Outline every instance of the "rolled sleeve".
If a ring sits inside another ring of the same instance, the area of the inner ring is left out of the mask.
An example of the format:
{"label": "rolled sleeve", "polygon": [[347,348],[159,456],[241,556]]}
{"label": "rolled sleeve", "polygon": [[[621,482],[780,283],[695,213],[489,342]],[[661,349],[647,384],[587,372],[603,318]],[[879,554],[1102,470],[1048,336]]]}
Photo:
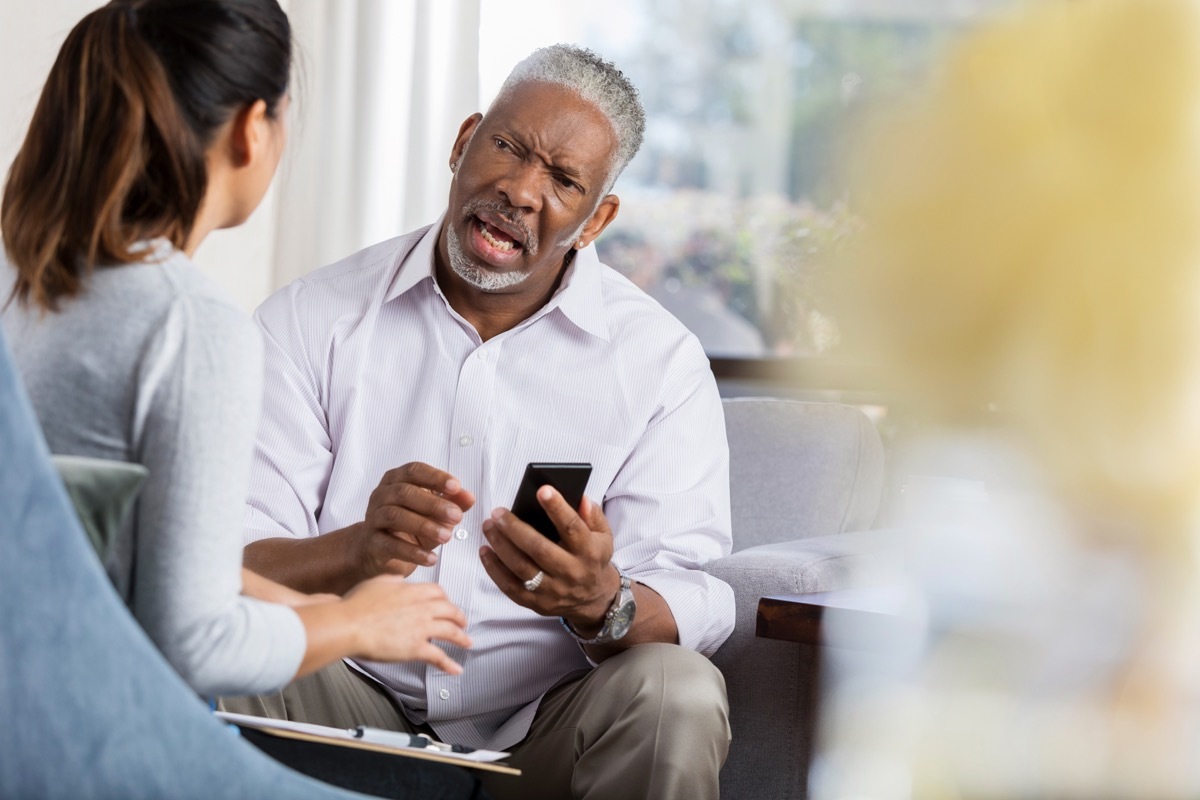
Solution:
{"label": "rolled sleeve", "polygon": [[319,535],[318,517],[333,462],[333,447],[308,344],[298,323],[300,294],[303,288],[302,281],[272,296],[257,311],[254,318],[263,334],[265,375],[262,417],[257,436],[243,526],[244,544],[275,537],[305,538]]}
{"label": "rolled sleeve", "polygon": [[677,626],[680,645],[710,657],[732,633],[734,625],[734,596],[732,588],[723,582],[698,570],[684,572],[663,572],[635,576],[636,580],[652,589],[664,598],[671,610]]}
{"label": "rolled sleeve", "polygon": [[733,631],[735,617],[734,596],[731,587],[701,570],[703,564],[732,552],[729,489],[729,459],[722,407],[716,384],[699,344],[690,337],[664,383],[663,402],[605,496],[604,511],[616,535],[613,562],[637,581],[659,593],[669,605],[677,625],[680,645],[711,656]]}

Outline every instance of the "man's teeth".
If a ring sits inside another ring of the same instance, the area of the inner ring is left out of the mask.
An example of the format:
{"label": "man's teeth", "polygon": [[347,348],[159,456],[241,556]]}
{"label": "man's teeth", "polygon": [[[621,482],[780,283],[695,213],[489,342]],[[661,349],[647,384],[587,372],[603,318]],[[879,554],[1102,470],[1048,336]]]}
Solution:
{"label": "man's teeth", "polygon": [[480,228],[485,239],[489,244],[499,250],[506,251],[511,250],[513,246],[513,242],[500,240],[492,236],[484,225],[481,225]]}

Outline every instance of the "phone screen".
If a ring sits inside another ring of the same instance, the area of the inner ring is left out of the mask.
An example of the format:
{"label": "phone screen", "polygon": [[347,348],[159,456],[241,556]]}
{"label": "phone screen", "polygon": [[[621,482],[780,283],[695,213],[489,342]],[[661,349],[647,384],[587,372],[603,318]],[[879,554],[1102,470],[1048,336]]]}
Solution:
{"label": "phone screen", "polygon": [[528,463],[511,509],[516,516],[554,542],[561,540],[557,529],[538,501],[535,493],[542,485],[549,485],[555,488],[572,508],[578,510],[592,469],[591,463]]}

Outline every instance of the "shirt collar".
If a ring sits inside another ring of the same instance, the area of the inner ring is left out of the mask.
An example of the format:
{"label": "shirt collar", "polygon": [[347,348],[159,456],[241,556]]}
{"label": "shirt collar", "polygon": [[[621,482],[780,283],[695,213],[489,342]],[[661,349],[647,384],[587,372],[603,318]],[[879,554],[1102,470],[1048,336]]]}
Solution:
{"label": "shirt collar", "polygon": [[577,251],[565,274],[560,288],[551,301],[550,305],[558,304],[558,308],[570,321],[583,330],[605,341],[610,341],[610,333],[604,313],[604,302],[602,280],[603,265],[600,261],[594,244]]}
{"label": "shirt collar", "polygon": [[425,232],[417,243],[402,259],[384,302],[389,302],[401,296],[426,279],[434,280],[435,254],[439,236],[445,217],[444,212]]}
{"label": "shirt collar", "polygon": [[[558,310],[579,328],[605,341],[610,341],[610,333],[604,314],[602,279],[603,266],[592,243],[585,248],[576,252],[559,288],[547,305],[546,314]],[[415,246],[403,258],[384,302],[389,302],[404,294],[428,278],[436,285],[435,272],[435,257],[438,240],[446,217],[445,212],[426,231]]]}

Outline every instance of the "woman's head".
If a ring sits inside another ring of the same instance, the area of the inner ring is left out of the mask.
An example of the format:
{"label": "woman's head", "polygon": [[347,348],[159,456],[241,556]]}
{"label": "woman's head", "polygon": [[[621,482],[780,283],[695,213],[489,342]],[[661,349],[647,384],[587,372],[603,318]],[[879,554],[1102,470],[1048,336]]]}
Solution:
{"label": "woman's head", "polygon": [[207,200],[214,160],[238,173],[230,196],[221,197],[223,215],[212,227],[240,224],[259,201],[277,162],[283,134],[280,116],[286,103],[292,51],[290,23],[275,0],[115,0],[85,17],[68,35],[46,82],[23,145],[9,172],[0,220],[5,246],[18,272],[15,296],[48,309],[79,290],[81,277],[95,265],[129,263],[144,257],[137,243],[162,236],[181,249],[187,245]]}

